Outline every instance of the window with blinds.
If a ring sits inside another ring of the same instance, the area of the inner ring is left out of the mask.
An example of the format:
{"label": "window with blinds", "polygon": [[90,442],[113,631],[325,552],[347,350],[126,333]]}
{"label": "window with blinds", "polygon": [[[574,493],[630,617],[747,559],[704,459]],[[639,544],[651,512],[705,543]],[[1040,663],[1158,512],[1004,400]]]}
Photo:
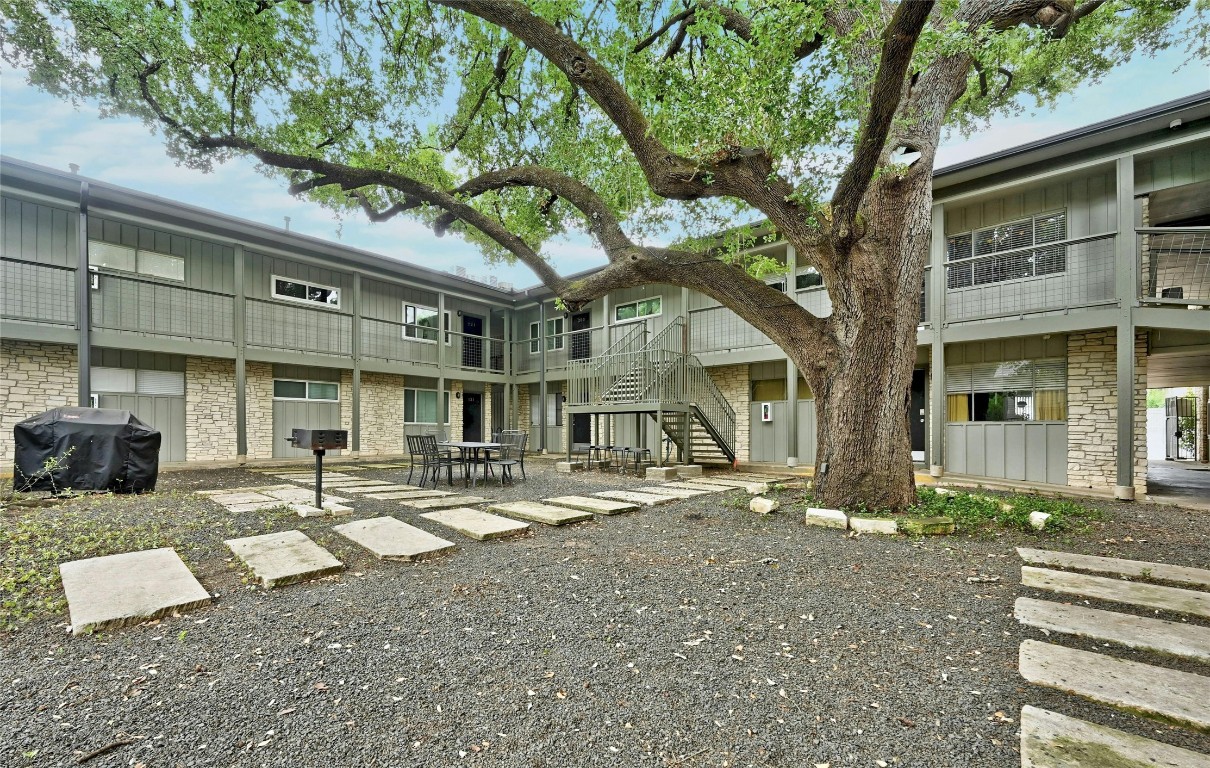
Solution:
{"label": "window with blinds", "polygon": [[1066,421],[1066,359],[1051,359],[1014,361],[946,367],[947,417],[949,422],[990,421]]}
{"label": "window with blinds", "polygon": [[1052,211],[1029,218],[950,236],[946,239],[947,267],[947,288],[959,288],[988,284],[1066,271],[1066,246],[1058,245],[1039,247],[1048,243],[1056,243],[1067,239],[1066,211]]}
{"label": "window with blinds", "polygon": [[90,387],[93,392],[100,393],[153,395],[160,396],[183,396],[185,392],[185,373],[180,371],[165,371],[98,366],[93,366],[90,370]]}

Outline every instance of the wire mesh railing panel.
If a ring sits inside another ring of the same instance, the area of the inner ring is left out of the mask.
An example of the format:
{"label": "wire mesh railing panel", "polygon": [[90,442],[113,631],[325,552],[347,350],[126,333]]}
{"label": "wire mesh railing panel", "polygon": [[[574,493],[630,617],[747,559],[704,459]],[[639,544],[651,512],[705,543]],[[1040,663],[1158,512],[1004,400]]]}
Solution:
{"label": "wire mesh railing panel", "polygon": [[75,269],[8,259],[0,261],[0,312],[4,318],[43,323],[74,326],[76,322],[74,285]]}
{"label": "wire mesh railing panel", "polygon": [[768,337],[727,308],[721,306],[691,311],[689,349],[693,353],[701,353],[744,349],[772,344]]}
{"label": "wire mesh railing panel", "polygon": [[98,287],[93,291],[91,303],[92,325],[97,328],[133,332],[151,335],[219,341],[234,341],[234,296],[178,286],[130,276],[100,273],[93,276]]}
{"label": "wire mesh railing panel", "polygon": [[1138,242],[1140,298],[1148,303],[1171,304],[1183,306],[1210,305],[1210,227],[1191,228],[1150,228],[1136,230]]}
{"label": "wire mesh railing panel", "polygon": [[1038,313],[1107,303],[1115,300],[1115,234],[1072,239],[1058,243],[1006,251],[984,256],[953,260],[946,265],[946,321],[955,322]]}

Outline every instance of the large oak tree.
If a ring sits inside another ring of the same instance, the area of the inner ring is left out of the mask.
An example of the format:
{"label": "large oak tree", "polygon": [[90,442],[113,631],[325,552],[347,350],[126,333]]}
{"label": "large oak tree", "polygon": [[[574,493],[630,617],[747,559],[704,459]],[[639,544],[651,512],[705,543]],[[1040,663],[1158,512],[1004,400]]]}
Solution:
{"label": "large oak tree", "polygon": [[[420,217],[439,234],[456,230],[481,245],[489,257],[520,260],[573,309],[621,287],[663,282],[708,294],[764,333],[796,363],[815,394],[818,418],[817,493],[826,505],[902,509],[915,500],[906,412],[915,353],[920,289],[930,242],[933,162],[943,129],[993,118],[1028,95],[1044,104],[1139,52],[1152,52],[1177,42],[1176,20],[1188,3],[1176,0],[910,0],[899,3],[873,0],[378,0],[3,0],[3,56],[51,94],[98,102],[104,113],[138,115],[162,132],[172,155],[200,170],[232,155],[253,155],[267,172],[283,174],[293,191],[334,206],[359,208],[375,222],[400,214]],[[770,266],[743,256],[756,232],[774,232],[823,277],[834,311],[816,317],[754,275]],[[609,263],[589,277],[567,280],[543,254],[543,243],[571,229],[589,232]],[[728,226],[758,218],[765,229]]]}

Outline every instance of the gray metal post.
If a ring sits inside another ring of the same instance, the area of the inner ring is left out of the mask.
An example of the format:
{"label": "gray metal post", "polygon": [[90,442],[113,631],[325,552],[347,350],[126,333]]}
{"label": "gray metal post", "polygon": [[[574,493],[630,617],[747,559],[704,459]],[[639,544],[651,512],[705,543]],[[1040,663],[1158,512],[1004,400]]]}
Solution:
{"label": "gray metal post", "polygon": [[656,462],[657,467],[664,467],[663,457],[664,455],[663,444],[663,418],[662,401],[657,401],[656,422],[657,433]]}
{"label": "gray metal post", "polygon": [[361,397],[360,393],[361,377],[361,316],[360,311],[362,290],[360,273],[355,272],[353,276],[352,317],[351,327],[352,331],[351,347],[352,353],[352,389],[351,396],[352,406],[351,429],[351,451],[354,457],[358,456],[360,445],[360,434],[361,424],[360,417]]}
{"label": "gray metal post", "polygon": [[546,339],[546,309],[545,302],[539,302],[539,363],[540,367],[539,406],[540,410],[539,415],[539,452],[546,453],[547,413],[547,402]]}
{"label": "gray metal post", "polygon": [[946,276],[945,265],[944,208],[940,205],[934,205],[932,214],[929,281],[926,290],[926,297],[931,334],[930,377],[930,403],[927,422],[930,474],[936,478],[944,474],[944,445],[947,408],[944,340]]}
{"label": "gray metal post", "polygon": [[1135,261],[1134,216],[1134,160],[1130,155],[1117,159],[1117,225],[1115,286],[1119,307],[1116,329],[1117,350],[1117,451],[1116,455],[1117,485],[1114,492],[1115,498],[1131,500],[1135,498],[1134,477],[1134,389],[1135,367],[1134,334],[1132,313],[1138,297]]}
{"label": "gray metal post", "polygon": [[445,407],[446,388],[445,369],[445,296],[444,292],[438,292],[438,310],[437,323],[436,350],[438,369],[437,398],[437,431],[439,440],[451,440],[454,436],[446,434]]}
{"label": "gray metal post", "polygon": [[79,200],[77,265],[75,286],[76,290],[77,346],[78,406],[88,408],[91,404],[91,274],[89,268],[88,226],[89,186],[88,181],[80,181]]}
{"label": "gray metal post", "polygon": [[245,321],[246,316],[245,271],[245,251],[243,245],[238,244],[234,245],[234,272],[235,294],[233,306],[233,324],[235,344],[236,428],[237,434],[237,460],[241,462],[246,461],[248,450],[247,430],[246,375],[246,344]]}
{"label": "gray metal post", "polygon": [[[786,366],[787,396],[788,401],[787,460],[787,466],[795,468],[798,464],[798,433],[799,429],[798,408],[798,370],[791,358],[787,357]],[[792,245],[787,245],[786,262],[786,296],[796,301],[795,284],[797,265],[796,248]]]}

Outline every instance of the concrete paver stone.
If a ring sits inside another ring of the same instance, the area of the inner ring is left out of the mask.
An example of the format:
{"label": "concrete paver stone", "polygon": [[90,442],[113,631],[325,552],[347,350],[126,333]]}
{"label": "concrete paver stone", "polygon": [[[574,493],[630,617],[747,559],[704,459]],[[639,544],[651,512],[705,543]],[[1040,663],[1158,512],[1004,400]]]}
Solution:
{"label": "concrete paver stone", "polygon": [[367,549],[379,558],[407,561],[415,560],[449,551],[455,548],[455,544],[392,517],[379,517],[354,521],[334,527],[334,531]]}
{"label": "concrete paver stone", "polygon": [[478,505],[489,500],[483,497],[454,495],[441,497],[405,500],[401,500],[399,504],[416,509],[431,510]]}
{"label": "concrete paver stone", "polygon": [[1023,624],[1053,632],[1058,632],[1107,641],[1133,648],[1157,651],[1210,663],[1210,628],[1169,621],[1022,597],[1016,600],[1014,614],[1017,620]]}
{"label": "concrete paver stone", "polygon": [[689,499],[704,495],[708,495],[712,492],[702,489],[689,489],[670,487],[663,485],[657,486],[646,486],[629,489],[635,492],[671,496],[678,499]]}
{"label": "concrete paver stone", "polygon": [[638,504],[607,499],[572,495],[542,499],[545,503],[574,510],[609,515],[632,511],[640,508]]}
{"label": "concrete paver stone", "polygon": [[701,491],[705,493],[722,493],[730,491],[739,490],[728,486],[709,485],[696,481],[688,481],[684,482],[675,482],[665,483],[662,487]]}
{"label": "concrete paver stone", "polygon": [[1210,768],[1210,757],[1181,748],[1027,705],[1021,711],[1021,744],[1022,768],[1091,768],[1095,766],[1147,766],[1151,768]]}
{"label": "concrete paver stone", "polygon": [[488,540],[521,534],[529,529],[530,524],[468,508],[453,508],[439,511],[423,513],[420,516],[450,528],[477,540]]}
{"label": "concrete paver stone", "polygon": [[1091,571],[1129,577],[1144,578],[1205,588],[1210,588],[1210,570],[1159,563],[1050,551],[1018,547],[1017,552],[1027,564]]}
{"label": "concrete paver stone", "polygon": [[549,525],[560,525],[584,521],[592,519],[592,513],[563,507],[540,503],[524,501],[514,501],[489,505],[488,509],[495,512],[500,512],[515,518],[537,522]]}
{"label": "concrete paver stone", "polygon": [[231,550],[254,574],[265,588],[270,588],[340,572],[344,565],[325,549],[314,542],[301,531],[291,530],[281,532],[228,540],[224,542]]}
{"label": "concrete paver stone", "polygon": [[239,513],[258,511],[269,509],[273,509],[287,506],[289,502],[274,499],[268,501],[239,504],[233,504],[223,505],[232,512]]}
{"label": "concrete paver stone", "polygon": [[809,506],[805,515],[805,522],[809,525],[843,529],[848,528],[848,519],[843,511],[823,508],[810,508]]}
{"label": "concrete paver stone", "polygon": [[155,549],[67,562],[60,565],[60,572],[67,601],[73,634],[115,628],[155,618],[179,611],[186,611],[209,604],[212,598],[172,548]]}
{"label": "concrete paver stone", "polygon": [[1120,603],[1127,603],[1165,610],[1187,613],[1205,618],[1210,618],[1210,593],[1140,583],[1063,571],[1057,571],[1026,566],[1022,566],[1022,586],[1099,599]]}
{"label": "concrete paver stone", "polygon": [[1096,701],[1130,710],[1151,713],[1201,729],[1210,729],[1210,677],[1169,669],[1032,640],[1024,640],[1021,646],[1019,664],[1021,674],[1028,682],[1073,693]]}
{"label": "concrete paver stone", "polygon": [[604,491],[591,494],[598,497],[637,503],[646,506],[654,506],[676,502],[682,500],[675,497],[663,494],[645,493],[630,491]]}
{"label": "concrete paver stone", "polygon": [[433,498],[456,495],[454,493],[446,491],[413,489],[415,490],[405,490],[385,492],[379,492],[365,493],[366,497],[378,500],[392,500]]}

